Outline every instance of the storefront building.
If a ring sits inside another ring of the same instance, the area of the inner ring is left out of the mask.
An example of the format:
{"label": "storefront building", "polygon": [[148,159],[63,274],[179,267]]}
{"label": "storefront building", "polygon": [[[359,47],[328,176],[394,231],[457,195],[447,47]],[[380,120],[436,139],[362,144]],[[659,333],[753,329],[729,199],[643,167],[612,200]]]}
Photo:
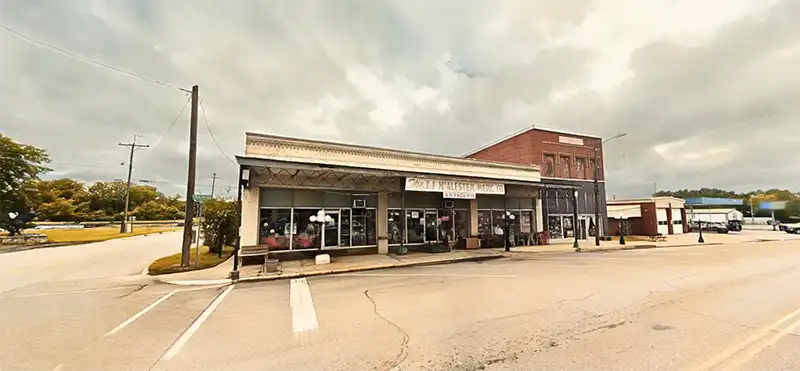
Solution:
{"label": "storefront building", "polygon": [[612,235],[619,235],[621,231],[628,235],[646,235],[644,236],[682,234],[688,230],[687,217],[684,199],[672,197],[652,197],[654,198],[619,200],[608,201],[607,211],[609,219],[609,230]]}
{"label": "storefront building", "polygon": [[[595,235],[596,226],[595,211],[599,213],[599,227],[601,237],[607,230],[606,203],[602,143],[601,138],[594,136],[535,126],[526,129],[494,142],[469,153],[465,157],[477,159],[539,166],[542,170],[542,182],[544,186],[549,186],[552,190],[543,193],[543,214],[546,220],[545,227],[551,239],[574,238],[576,234],[580,240]],[[564,194],[564,188],[574,189],[578,191],[577,195]],[[597,181],[597,191],[595,191],[595,177]]]}
{"label": "storefront building", "polygon": [[[543,230],[541,193],[547,191],[540,181],[539,166],[503,163],[369,147],[247,133],[245,155],[236,157],[243,171],[242,216],[240,235],[242,246],[267,246],[271,252],[303,250],[326,250],[364,248],[387,254],[394,246],[436,243],[467,244],[469,240],[480,240],[483,246],[533,245],[536,233]],[[563,193],[573,192],[570,188],[556,188]]]}

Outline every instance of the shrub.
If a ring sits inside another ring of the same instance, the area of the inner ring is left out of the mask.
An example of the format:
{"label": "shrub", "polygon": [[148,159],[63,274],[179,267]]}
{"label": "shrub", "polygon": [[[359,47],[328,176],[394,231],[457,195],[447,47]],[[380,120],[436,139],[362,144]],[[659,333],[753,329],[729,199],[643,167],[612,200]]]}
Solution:
{"label": "shrub", "polygon": [[204,202],[202,215],[203,217],[201,228],[204,244],[208,246],[211,253],[217,253],[220,246],[225,245],[232,245],[236,237],[236,202],[211,199]]}

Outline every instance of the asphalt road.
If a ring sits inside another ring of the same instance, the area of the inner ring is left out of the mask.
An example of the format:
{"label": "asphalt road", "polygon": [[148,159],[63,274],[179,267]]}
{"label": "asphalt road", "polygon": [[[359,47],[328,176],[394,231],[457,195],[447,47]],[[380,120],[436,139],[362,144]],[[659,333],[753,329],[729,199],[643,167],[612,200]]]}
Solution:
{"label": "asphalt road", "polygon": [[788,241],[614,252],[552,255],[518,253],[513,258],[494,261],[376,271],[296,280],[209,287],[182,287],[159,284],[141,276],[69,281],[38,281],[0,294],[0,369],[9,370],[403,370],[800,370],[800,242]]}

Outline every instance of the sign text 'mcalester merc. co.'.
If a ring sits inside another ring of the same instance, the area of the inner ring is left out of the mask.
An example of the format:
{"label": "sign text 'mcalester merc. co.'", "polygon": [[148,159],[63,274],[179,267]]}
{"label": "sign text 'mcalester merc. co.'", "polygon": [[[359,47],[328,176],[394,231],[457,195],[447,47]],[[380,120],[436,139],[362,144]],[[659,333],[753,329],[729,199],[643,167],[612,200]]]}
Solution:
{"label": "sign text 'mcalester merc. co.'", "polygon": [[504,184],[500,183],[492,183],[472,182],[445,180],[426,179],[418,178],[406,178],[405,189],[409,191],[438,192],[460,192],[480,194],[492,194],[501,195],[505,194]]}

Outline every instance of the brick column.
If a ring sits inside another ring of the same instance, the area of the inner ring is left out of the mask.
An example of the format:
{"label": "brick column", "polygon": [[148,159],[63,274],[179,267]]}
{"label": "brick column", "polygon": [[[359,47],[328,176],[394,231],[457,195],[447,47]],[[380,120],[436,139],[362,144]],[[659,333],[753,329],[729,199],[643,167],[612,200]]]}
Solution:
{"label": "brick column", "polygon": [[384,192],[378,194],[376,216],[377,245],[379,254],[388,254],[388,194]]}
{"label": "brick column", "polygon": [[669,235],[673,235],[674,233],[673,225],[672,220],[672,212],[671,203],[669,203],[668,206],[667,214],[668,232]]}

